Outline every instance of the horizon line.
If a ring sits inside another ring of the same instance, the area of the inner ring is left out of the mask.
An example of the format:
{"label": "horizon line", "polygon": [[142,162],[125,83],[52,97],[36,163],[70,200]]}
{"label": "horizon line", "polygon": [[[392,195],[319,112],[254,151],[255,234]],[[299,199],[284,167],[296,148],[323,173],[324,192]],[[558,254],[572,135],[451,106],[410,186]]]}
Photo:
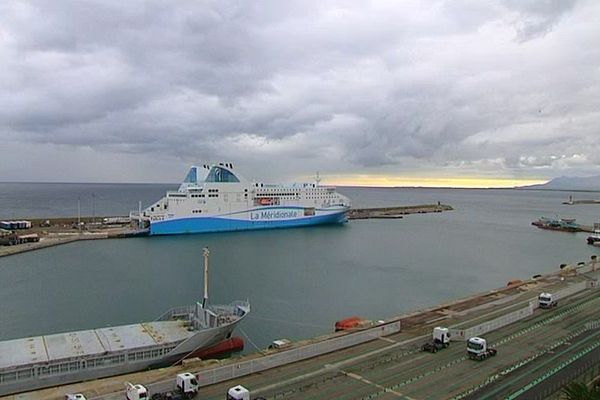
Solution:
{"label": "horizon line", "polygon": [[[355,188],[368,188],[391,189],[401,188],[410,189],[511,189],[526,188],[532,186],[537,186],[538,184],[511,185],[503,186],[439,186],[417,185],[372,185],[356,183],[358,184],[338,184],[332,183],[330,184],[324,183],[319,186],[329,186]],[[66,181],[0,181],[0,184],[60,184],[105,185],[176,185],[180,185],[180,182],[101,182]]]}

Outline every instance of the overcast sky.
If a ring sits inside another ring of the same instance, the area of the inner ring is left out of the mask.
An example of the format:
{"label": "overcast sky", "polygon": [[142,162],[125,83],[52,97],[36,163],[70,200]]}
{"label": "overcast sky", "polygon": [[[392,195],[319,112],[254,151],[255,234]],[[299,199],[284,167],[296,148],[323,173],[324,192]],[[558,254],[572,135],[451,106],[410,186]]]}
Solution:
{"label": "overcast sky", "polygon": [[190,165],[230,160],[244,176],[285,182],[311,176],[318,170],[330,183],[394,183],[460,179],[542,180],[559,175],[600,174],[600,2],[593,0],[406,1],[250,1],[10,1],[0,2],[0,181],[180,182]]}

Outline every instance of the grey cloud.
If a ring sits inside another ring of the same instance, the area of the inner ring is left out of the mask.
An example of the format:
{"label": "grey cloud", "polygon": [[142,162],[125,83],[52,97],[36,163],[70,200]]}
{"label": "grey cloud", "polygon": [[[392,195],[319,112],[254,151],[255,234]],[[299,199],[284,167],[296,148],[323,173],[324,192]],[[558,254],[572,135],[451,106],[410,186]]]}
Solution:
{"label": "grey cloud", "polygon": [[[596,2],[530,2],[499,0],[488,4],[467,1],[405,2],[277,2],[120,2],[99,0],[85,3],[73,1],[6,3],[0,5],[0,130],[12,142],[89,149],[102,153],[189,163],[226,157],[268,174],[292,175],[317,169],[340,172],[365,171],[400,172],[420,168],[433,171],[454,168],[465,173],[481,172],[516,175],[545,166],[551,169],[592,168],[599,165],[597,157],[600,96],[599,47],[600,29],[592,16],[600,10]],[[582,154],[584,158],[551,163],[548,156]],[[263,160],[282,165],[281,170],[263,167]],[[586,46],[575,46],[572,40],[581,40]],[[515,44],[514,28],[520,33]]]}
{"label": "grey cloud", "polygon": [[518,16],[514,23],[515,28],[517,32],[517,40],[523,42],[543,36],[550,32],[553,28],[565,14],[572,10],[577,0],[505,0],[505,4],[511,9],[517,12]]}

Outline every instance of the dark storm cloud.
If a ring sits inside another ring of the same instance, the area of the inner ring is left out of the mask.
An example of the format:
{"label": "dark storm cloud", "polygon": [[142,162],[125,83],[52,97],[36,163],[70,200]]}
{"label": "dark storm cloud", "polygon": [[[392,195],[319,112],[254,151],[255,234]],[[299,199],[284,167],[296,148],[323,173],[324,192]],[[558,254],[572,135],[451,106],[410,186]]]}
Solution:
{"label": "dark storm cloud", "polygon": [[515,19],[514,23],[517,30],[517,40],[524,41],[543,36],[551,31],[554,26],[559,22],[562,17],[574,7],[576,0],[506,0],[506,5],[519,14]]}
{"label": "dark storm cloud", "polygon": [[[457,174],[542,175],[565,169],[593,170],[598,164],[600,110],[600,28],[597,23],[600,7],[593,1],[451,1],[421,2],[275,1],[131,2],[101,1],[5,2],[0,5],[0,128],[8,149],[20,149],[31,143],[46,149],[47,165],[67,148],[79,155],[73,159],[102,163],[112,155],[121,162],[147,157],[164,166],[177,160],[180,164],[225,159],[246,163],[249,169],[274,175],[299,174],[319,169],[346,174],[363,168],[371,173],[456,168]],[[135,179],[153,180],[153,174],[137,171]],[[39,167],[45,161],[36,159],[30,165]]]}

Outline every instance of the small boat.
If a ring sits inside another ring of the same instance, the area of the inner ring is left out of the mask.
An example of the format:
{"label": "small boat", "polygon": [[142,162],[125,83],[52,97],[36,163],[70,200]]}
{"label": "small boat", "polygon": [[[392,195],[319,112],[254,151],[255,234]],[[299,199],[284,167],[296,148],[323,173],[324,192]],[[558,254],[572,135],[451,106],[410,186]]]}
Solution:
{"label": "small boat", "polygon": [[371,321],[357,316],[346,318],[335,323],[335,332],[341,331],[352,330],[364,328],[369,326],[373,323]]}
{"label": "small boat", "polygon": [[590,245],[596,245],[596,243],[600,242],[600,231],[596,230],[595,229],[594,233],[587,238],[587,243]]}

